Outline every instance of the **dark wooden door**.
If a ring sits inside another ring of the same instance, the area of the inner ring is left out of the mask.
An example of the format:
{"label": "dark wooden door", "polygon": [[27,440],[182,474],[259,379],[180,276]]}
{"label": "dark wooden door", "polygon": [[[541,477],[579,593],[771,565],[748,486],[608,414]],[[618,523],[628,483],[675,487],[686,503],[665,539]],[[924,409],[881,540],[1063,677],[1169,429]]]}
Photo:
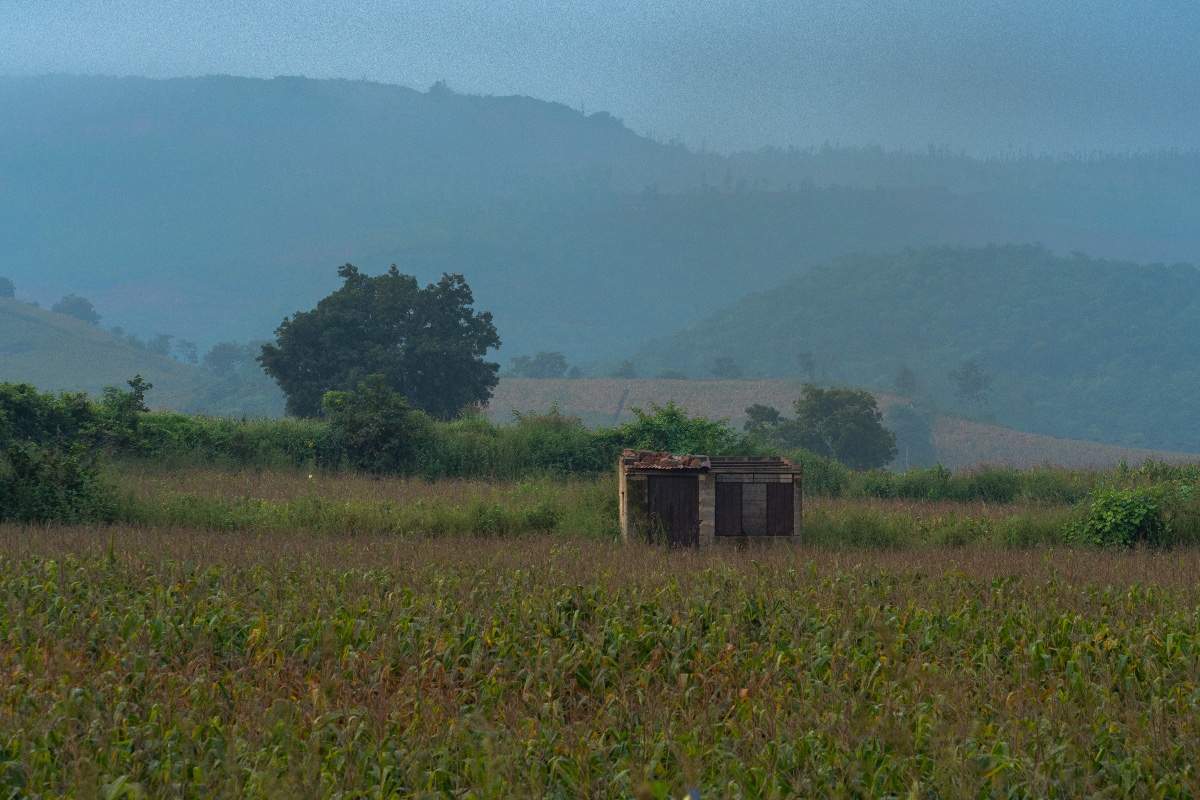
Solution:
{"label": "dark wooden door", "polygon": [[767,522],[766,529],[768,535],[777,536],[791,536],[794,532],[794,496],[792,483],[767,483],[767,495],[766,500]]}
{"label": "dark wooden door", "polygon": [[742,484],[738,482],[717,482],[715,500],[715,534],[721,536],[740,536],[744,533],[742,523]]}
{"label": "dark wooden door", "polygon": [[699,505],[698,480],[696,476],[672,475],[667,476],[650,476],[648,480],[648,509],[652,530],[660,530],[664,532],[668,544],[674,547],[699,545]]}

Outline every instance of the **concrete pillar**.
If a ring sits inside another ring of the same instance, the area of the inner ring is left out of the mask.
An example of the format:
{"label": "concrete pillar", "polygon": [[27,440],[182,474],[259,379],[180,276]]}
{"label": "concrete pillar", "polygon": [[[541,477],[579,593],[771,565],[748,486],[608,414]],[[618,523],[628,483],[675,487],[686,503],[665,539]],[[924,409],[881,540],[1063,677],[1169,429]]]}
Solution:
{"label": "concrete pillar", "polygon": [[715,544],[715,476],[708,473],[702,473],[697,476],[699,487],[699,547],[703,548]]}

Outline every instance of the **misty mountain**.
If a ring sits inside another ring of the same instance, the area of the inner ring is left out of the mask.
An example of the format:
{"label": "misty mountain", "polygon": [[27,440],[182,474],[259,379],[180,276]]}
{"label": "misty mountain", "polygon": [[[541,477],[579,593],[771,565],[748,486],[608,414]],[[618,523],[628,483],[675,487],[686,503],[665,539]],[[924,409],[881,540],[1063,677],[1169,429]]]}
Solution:
{"label": "misty mountain", "polygon": [[[892,255],[848,257],[810,271],[768,291],[754,294],[675,334],[648,345],[635,359],[645,375],[664,366],[706,376],[716,358],[729,357],[752,376],[797,376],[807,370],[820,383],[843,383],[896,392],[896,375],[906,366],[912,373],[915,393],[927,403],[1033,432],[1133,446],[1195,451],[1200,448],[1200,431],[1195,424],[1195,398],[1200,392],[1200,270],[1188,265],[1139,264],[1054,255],[1046,249],[1029,246],[1000,246],[976,249],[938,248],[906,251]],[[962,400],[948,374],[973,359],[992,380],[981,405]]]}
{"label": "misty mountain", "polygon": [[494,310],[504,345],[500,360],[552,346],[576,362],[615,356],[716,310],[731,299],[778,283],[797,270],[851,252],[887,252],[908,246],[1038,241],[1056,249],[1145,261],[1193,260],[1200,251],[1200,157],[1190,154],[973,159],[947,152],[897,153],[874,149],[765,150],[729,156],[699,153],[634,134],[614,117],[523,97],[481,97],[343,80],[204,78],[163,80],[57,77],[0,79],[0,274],[13,278],[20,294],[48,303],[71,291],[90,298],[107,321],[145,335],[168,332],[207,345],[219,340],[262,338],[294,310],[310,307],[337,284],[335,268],[347,260],[374,274],[392,262],[428,281],[444,271],[464,272],[475,291],[478,307]]}

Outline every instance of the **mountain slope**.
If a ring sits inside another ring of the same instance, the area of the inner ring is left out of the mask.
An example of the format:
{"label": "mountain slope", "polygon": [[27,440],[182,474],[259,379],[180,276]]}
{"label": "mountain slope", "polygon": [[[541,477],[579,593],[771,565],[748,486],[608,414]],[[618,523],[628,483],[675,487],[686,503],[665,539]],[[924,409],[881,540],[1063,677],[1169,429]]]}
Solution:
{"label": "mountain slope", "polygon": [[1200,196],[1200,157],[1190,154],[1093,158],[978,160],[938,151],[921,154],[860,150],[763,151],[726,157],[665,145],[634,134],[614,118],[521,97],[471,97],[440,88],[425,92],[364,82],[216,77],[164,80],[58,77],[0,79],[0,273],[14,279],[23,295],[49,302],[70,291],[89,296],[107,320],[142,334],[171,333],[207,345],[225,339],[265,338],[286,314],[310,306],[336,285],[335,267],[349,260],[374,273],[393,262],[429,281],[445,270],[465,273],[481,307],[495,311],[506,358],[552,346],[576,361],[614,356],[719,308],[734,296],[775,285],[797,269],[850,252],[877,252],[915,245],[1028,241],[1142,260],[1192,259],[1200,253],[1200,228],[1193,223]]}
{"label": "mountain slope", "polygon": [[97,326],[13,300],[0,298],[0,382],[29,383],[45,391],[82,391],[98,396],[108,385],[124,388],[126,381],[139,373],[153,385],[147,401],[154,408],[234,415],[269,416],[282,414],[283,399],[274,384],[261,373],[221,378],[203,370],[132,345]]}
{"label": "mountain slope", "polygon": [[1200,450],[1200,430],[1194,425],[1194,398],[1200,391],[1196,346],[1200,339],[1200,272],[1189,266],[1145,265],[1056,256],[1042,248],[1009,246],[977,249],[940,248],[846,259],[808,272],[771,291],[753,295],[671,337],[647,345],[635,359],[644,372],[666,367],[703,375],[717,357],[733,357],[749,374],[772,376],[799,375],[801,353],[812,353],[822,381],[889,389],[901,367],[911,368],[924,392],[940,406],[954,408],[957,402],[948,373],[973,358],[993,377],[987,412],[1003,424],[1038,433],[1161,449]]}
{"label": "mountain slope", "polygon": [[149,398],[156,407],[182,408],[204,380],[199,370],[169,358],[134,347],[117,337],[97,327],[70,317],[11,300],[0,298],[0,382],[26,382],[46,391],[85,391],[96,396],[107,386],[124,387],[127,380],[139,373],[155,386]]}

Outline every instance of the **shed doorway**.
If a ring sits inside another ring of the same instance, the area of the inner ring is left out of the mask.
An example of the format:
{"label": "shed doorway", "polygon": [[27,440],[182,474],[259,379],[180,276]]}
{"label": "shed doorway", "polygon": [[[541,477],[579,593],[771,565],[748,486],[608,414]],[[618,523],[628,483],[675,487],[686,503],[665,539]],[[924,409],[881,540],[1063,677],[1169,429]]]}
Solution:
{"label": "shed doorway", "polygon": [[647,506],[652,528],[663,531],[668,545],[672,547],[699,547],[699,490],[697,477],[693,475],[653,475],[648,478],[647,493]]}

